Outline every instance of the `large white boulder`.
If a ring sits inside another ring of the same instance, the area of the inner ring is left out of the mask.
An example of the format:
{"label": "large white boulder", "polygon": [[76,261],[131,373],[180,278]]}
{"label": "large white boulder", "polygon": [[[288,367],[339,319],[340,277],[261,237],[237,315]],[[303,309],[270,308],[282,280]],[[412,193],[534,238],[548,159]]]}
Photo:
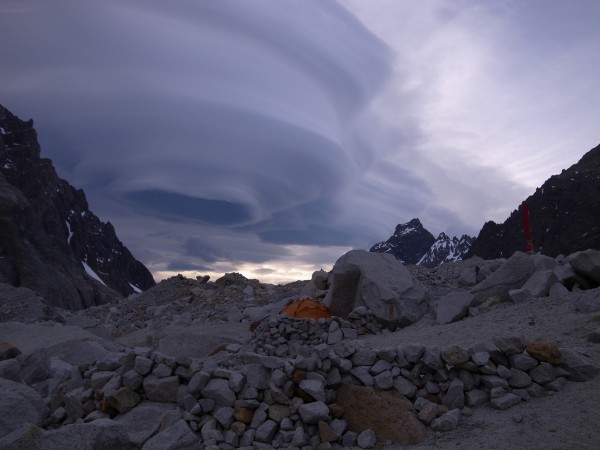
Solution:
{"label": "large white boulder", "polygon": [[510,301],[509,291],[522,288],[527,281],[536,271],[545,270],[551,270],[558,265],[555,259],[539,254],[532,255],[521,252],[516,252],[498,269],[492,273],[481,282],[473,287],[470,292],[475,296],[471,306],[477,306],[491,297],[497,297],[502,301]]}
{"label": "large white boulder", "polygon": [[329,307],[333,314],[344,317],[359,306],[366,306],[378,318],[393,325],[406,326],[419,320],[425,313],[427,309],[427,290],[393,255],[382,253],[369,252],[361,250],[351,250],[337,260],[328,279],[330,287],[324,300],[324,304]]}

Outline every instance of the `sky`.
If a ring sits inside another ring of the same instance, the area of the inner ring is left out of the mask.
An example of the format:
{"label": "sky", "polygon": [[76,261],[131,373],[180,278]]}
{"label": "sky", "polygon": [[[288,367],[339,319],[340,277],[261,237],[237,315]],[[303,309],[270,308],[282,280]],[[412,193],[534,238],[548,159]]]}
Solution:
{"label": "sky", "polygon": [[158,280],[179,273],[189,276],[208,274],[214,279],[232,270],[271,284],[307,278],[317,269],[329,270],[338,258],[353,247],[366,249],[391,235],[396,225],[417,217],[432,234],[476,235],[487,220],[502,222],[549,177],[577,162],[584,153],[599,144],[600,64],[600,1],[594,0],[220,0],[102,0],[3,0],[0,4],[0,103],[25,120],[33,117],[44,157],[51,158],[60,176],[85,192],[92,212],[115,226],[119,238]]}

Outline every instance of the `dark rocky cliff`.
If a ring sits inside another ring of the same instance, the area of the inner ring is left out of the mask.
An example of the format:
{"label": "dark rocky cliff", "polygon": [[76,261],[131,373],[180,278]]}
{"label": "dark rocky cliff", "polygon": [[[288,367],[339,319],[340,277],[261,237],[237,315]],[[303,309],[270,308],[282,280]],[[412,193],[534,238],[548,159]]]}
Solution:
{"label": "dark rocky cliff", "polygon": [[119,241],[111,224],[102,222],[90,211],[83,191],[76,189],[58,176],[50,160],[40,157],[40,148],[32,120],[22,121],[0,105],[0,282],[29,288],[40,293],[48,304],[71,309],[79,309],[106,302],[153,286],[155,282],[146,267],[134,258],[127,248]]}
{"label": "dark rocky cliff", "polygon": [[[567,254],[586,249],[600,249],[600,144],[584,155],[579,162],[557,175],[552,176],[526,200],[529,206],[531,227],[534,250],[550,256],[556,256],[560,254]],[[523,228],[523,207],[521,204],[504,223],[498,224],[492,221],[485,223],[477,238],[466,256],[478,256],[488,259],[511,256],[516,251],[524,251],[526,244]]]}

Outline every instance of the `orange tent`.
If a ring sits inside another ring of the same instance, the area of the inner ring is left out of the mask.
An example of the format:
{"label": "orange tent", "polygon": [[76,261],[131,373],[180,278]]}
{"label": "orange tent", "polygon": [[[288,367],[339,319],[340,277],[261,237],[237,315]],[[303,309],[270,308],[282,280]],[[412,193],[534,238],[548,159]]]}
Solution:
{"label": "orange tent", "polygon": [[285,306],[280,312],[294,318],[312,318],[316,319],[323,318],[330,318],[332,315],[328,308],[316,300],[308,298],[299,299],[292,302]]}

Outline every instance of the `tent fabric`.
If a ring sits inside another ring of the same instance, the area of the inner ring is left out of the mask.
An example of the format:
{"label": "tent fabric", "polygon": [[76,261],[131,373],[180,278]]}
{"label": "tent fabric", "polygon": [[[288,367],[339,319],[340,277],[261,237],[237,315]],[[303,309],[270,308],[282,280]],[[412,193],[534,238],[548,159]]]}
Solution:
{"label": "tent fabric", "polygon": [[285,306],[280,312],[294,318],[312,318],[316,319],[323,318],[330,318],[332,315],[329,309],[318,301],[310,298],[303,299],[299,299],[292,302]]}

